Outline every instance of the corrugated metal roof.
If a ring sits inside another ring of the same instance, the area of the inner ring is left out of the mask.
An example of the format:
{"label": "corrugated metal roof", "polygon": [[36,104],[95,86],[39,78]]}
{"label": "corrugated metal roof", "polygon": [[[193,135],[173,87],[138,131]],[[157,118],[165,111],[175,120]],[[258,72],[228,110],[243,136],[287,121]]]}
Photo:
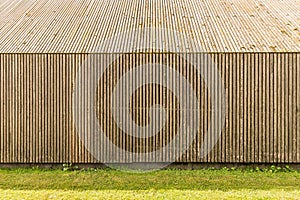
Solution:
{"label": "corrugated metal roof", "polygon": [[[139,50],[140,43],[148,43],[149,47],[176,46],[180,52],[196,52],[200,51],[209,52],[300,52],[300,0],[212,0],[208,1],[202,0],[0,0],[0,52],[11,53],[72,53],[126,51],[130,50],[143,51],[149,51],[149,49]],[[191,43],[175,34],[179,33],[191,39]],[[127,33],[119,35],[123,32]]]}

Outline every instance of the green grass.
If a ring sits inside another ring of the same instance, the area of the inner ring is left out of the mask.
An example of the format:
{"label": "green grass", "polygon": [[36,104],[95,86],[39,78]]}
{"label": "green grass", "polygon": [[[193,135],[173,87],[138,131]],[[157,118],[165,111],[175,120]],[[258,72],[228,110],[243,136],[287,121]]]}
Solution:
{"label": "green grass", "polygon": [[0,190],[0,194],[3,199],[69,199],[87,199],[85,200],[94,199],[109,199],[113,200],[118,199],[134,199],[138,200],[143,199],[180,199],[184,200],[191,199],[206,199],[210,200],[215,199],[279,199],[300,199],[300,191],[290,191],[272,190],[268,191],[254,190],[246,190],[230,191],[226,192],[222,191],[209,191],[181,190],[140,190],[136,191],[132,190],[103,190],[97,191],[93,190],[83,191],[79,191],[47,190],[42,190],[38,191],[32,190]]}
{"label": "green grass", "polygon": [[111,170],[98,170],[76,171],[49,170],[29,169],[19,169],[15,170],[0,170],[0,198],[5,199],[89,199],[175,199],[235,199],[300,199],[300,171],[284,172],[280,170],[230,170],[226,169],[218,170],[164,170],[147,173],[126,173],[121,171]]}

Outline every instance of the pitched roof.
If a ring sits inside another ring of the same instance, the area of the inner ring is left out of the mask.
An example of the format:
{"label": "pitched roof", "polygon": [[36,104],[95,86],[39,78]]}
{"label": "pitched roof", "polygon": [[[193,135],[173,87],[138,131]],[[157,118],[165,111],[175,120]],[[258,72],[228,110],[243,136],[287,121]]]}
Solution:
{"label": "pitched roof", "polygon": [[[300,0],[212,0],[208,1],[202,0],[0,0],[0,52],[5,53],[77,53],[94,52],[161,51],[175,48],[181,52],[300,52]],[[139,49],[142,45],[150,48]]]}

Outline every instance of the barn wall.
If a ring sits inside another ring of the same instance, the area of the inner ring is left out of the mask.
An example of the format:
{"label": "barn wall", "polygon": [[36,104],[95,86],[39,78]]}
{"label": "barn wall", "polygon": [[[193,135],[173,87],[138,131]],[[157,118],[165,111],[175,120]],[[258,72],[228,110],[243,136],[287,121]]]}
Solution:
{"label": "barn wall", "polygon": [[[209,54],[211,61],[215,63],[225,86],[226,96],[226,117],[221,136],[212,151],[202,159],[199,154],[203,139],[209,126],[214,124],[210,119],[211,114],[210,93],[205,86],[205,82],[198,77],[193,67],[188,64],[179,55],[169,53],[163,54],[153,53],[151,54],[125,54],[113,62],[99,82],[97,90],[97,105],[95,111],[104,131],[111,140],[121,148],[136,152],[152,151],[158,149],[172,138],[178,127],[180,106],[171,91],[157,85],[150,85],[139,90],[133,97],[133,103],[130,109],[136,124],[143,125],[150,123],[147,116],[149,106],[157,103],[162,104],[167,111],[167,125],[159,134],[166,137],[154,137],[149,141],[143,141],[135,140],[127,136],[118,128],[114,122],[109,109],[110,101],[109,97],[117,80],[133,66],[150,63],[158,63],[169,64],[183,75],[197,92],[199,100],[198,109],[200,113],[199,122],[199,132],[193,145],[176,161],[183,162],[256,163],[300,163],[300,53],[215,53]],[[78,134],[73,117],[73,101],[72,97],[77,73],[80,68],[96,64],[89,60],[99,61],[108,59],[109,54],[0,54],[0,163],[92,163],[99,162],[86,149]],[[191,54],[192,59],[200,59],[204,58],[202,54]],[[147,158],[136,161],[147,162]],[[161,79],[167,78],[162,74]],[[88,98],[87,95],[80,98]]]}

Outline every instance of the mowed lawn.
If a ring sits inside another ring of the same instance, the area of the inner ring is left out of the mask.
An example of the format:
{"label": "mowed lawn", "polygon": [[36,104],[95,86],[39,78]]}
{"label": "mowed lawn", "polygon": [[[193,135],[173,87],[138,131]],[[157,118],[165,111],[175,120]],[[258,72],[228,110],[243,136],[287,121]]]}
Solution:
{"label": "mowed lawn", "polygon": [[215,170],[164,170],[147,173],[128,173],[111,169],[71,171],[53,170],[27,169],[19,169],[15,170],[0,170],[0,199],[300,199],[300,171],[292,171],[286,172],[282,170],[271,169],[267,170],[231,170],[227,169]]}

